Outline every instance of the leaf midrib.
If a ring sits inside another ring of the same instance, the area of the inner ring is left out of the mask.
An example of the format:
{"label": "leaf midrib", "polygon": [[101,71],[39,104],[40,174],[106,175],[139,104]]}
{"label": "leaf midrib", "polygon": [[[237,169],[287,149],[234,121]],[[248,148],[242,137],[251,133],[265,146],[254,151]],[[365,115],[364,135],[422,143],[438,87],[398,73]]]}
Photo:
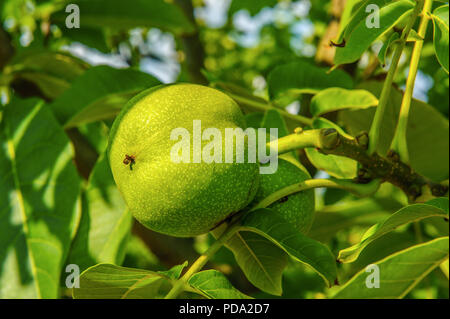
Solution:
{"label": "leaf midrib", "polygon": [[22,221],[23,231],[25,236],[25,240],[30,260],[30,264],[32,273],[36,283],[35,285],[36,293],[38,298],[42,298],[41,292],[39,288],[39,281],[37,273],[36,265],[32,250],[28,239],[29,235],[28,219],[26,214],[24,200],[22,192],[20,185],[20,181],[17,170],[16,161],[16,155],[13,142],[10,134],[8,124],[6,124],[5,134],[7,139],[7,146],[9,155],[11,162],[11,168],[14,182],[15,192],[17,196],[20,209],[19,208]]}

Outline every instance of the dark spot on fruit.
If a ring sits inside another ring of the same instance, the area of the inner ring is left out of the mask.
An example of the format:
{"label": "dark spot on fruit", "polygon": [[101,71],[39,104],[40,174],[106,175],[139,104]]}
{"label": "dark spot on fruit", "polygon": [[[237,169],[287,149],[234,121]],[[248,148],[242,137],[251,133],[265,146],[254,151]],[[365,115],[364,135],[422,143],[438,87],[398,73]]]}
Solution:
{"label": "dark spot on fruit", "polygon": [[124,158],[123,163],[126,165],[130,165],[130,170],[132,170],[132,167],[135,163],[135,156],[133,155],[127,155],[129,154],[125,155],[125,160]]}

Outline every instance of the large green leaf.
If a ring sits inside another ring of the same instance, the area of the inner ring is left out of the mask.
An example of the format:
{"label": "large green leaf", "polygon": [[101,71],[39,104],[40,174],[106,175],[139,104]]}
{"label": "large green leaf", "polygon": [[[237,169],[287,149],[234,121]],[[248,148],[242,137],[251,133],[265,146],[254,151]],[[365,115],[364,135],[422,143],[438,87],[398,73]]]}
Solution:
{"label": "large green leaf", "polygon": [[209,298],[214,299],[252,299],[249,297],[242,293],[234,287],[231,284],[225,276],[220,272],[212,269],[199,272],[195,274],[189,279],[188,283],[193,287],[198,290],[204,295]]}
{"label": "large green leaf", "polygon": [[90,69],[74,81],[71,87],[58,98],[49,105],[60,122],[67,127],[71,127],[91,122],[114,117],[131,97],[143,90],[161,83],[150,75],[131,69],[116,69],[106,66],[98,66]]}
{"label": "large green leaf", "polygon": [[318,67],[305,61],[299,61],[277,66],[269,73],[268,82],[269,94],[271,98],[276,98],[285,93],[299,94],[304,93],[317,93],[321,90],[331,87],[339,87],[349,89],[353,88],[353,80],[348,74],[341,70],[335,70],[330,73],[327,72],[327,69]]}
{"label": "large green leaf", "polygon": [[69,88],[72,82],[88,68],[87,64],[67,54],[59,52],[42,51],[38,52],[32,51],[28,53],[17,56],[10,66],[11,70],[11,80],[15,81],[24,80],[34,83],[38,87],[45,97],[52,99],[56,98]]}
{"label": "large green leaf", "polygon": [[127,241],[130,231],[132,223],[132,217],[116,186],[109,166],[107,157],[103,154],[96,164],[92,172],[86,189],[83,195],[82,216],[80,226],[75,239],[72,245],[67,264],[77,264],[82,271],[89,267],[99,263],[104,263],[121,264],[123,259]]}
{"label": "large green leaf", "polygon": [[80,190],[80,180],[72,161],[74,154],[71,144],[49,109],[45,108],[43,103],[35,99],[22,100],[14,97],[0,115],[0,178],[0,298],[58,298],[60,274],[78,223],[81,211]]}
{"label": "large green leaf", "polygon": [[378,222],[381,218],[385,218],[389,216],[390,212],[400,208],[400,204],[396,201],[390,198],[386,199],[363,198],[355,200],[348,201],[334,205],[326,206],[322,209],[316,212],[314,222],[307,235],[317,240],[324,241],[332,239],[338,231],[348,229],[353,226],[363,226],[368,227]]}
{"label": "large green leaf", "polygon": [[[414,6],[413,2],[406,0],[395,1],[377,0],[372,0],[361,6],[357,14],[353,17],[344,33],[345,46],[336,48],[336,53],[334,61],[336,65],[351,63],[357,61],[376,39],[395,26],[401,20],[412,13]],[[379,14],[379,27],[368,28],[367,21],[369,14],[365,12],[368,4],[380,7]]]}
{"label": "large green leaf", "polygon": [[366,281],[370,274],[364,269],[358,273],[335,293],[333,298],[340,299],[354,298],[363,299],[373,299],[384,298],[389,299],[398,298],[402,298],[406,295],[429,273],[447,259],[449,254],[449,237],[442,237],[437,239],[400,251],[381,260],[375,263],[379,270],[380,282],[379,288],[367,288]]}
{"label": "large green leaf", "polygon": [[366,231],[359,243],[348,248],[341,250],[338,256],[338,261],[346,263],[355,261],[365,247],[373,241],[403,225],[419,221],[426,218],[435,217],[442,217],[448,219],[448,213],[441,209],[435,206],[426,204],[414,204],[403,208],[390,216],[385,220],[376,224]]}
{"label": "large green leaf", "polygon": [[[438,182],[449,178],[449,122],[442,114],[433,107],[414,98],[412,101],[407,130],[407,139],[410,163],[413,169],[419,173]],[[385,114],[381,124],[380,133],[380,142],[377,151],[381,154],[386,154],[390,146],[398,119],[400,107],[403,95],[398,89],[392,88]],[[375,108],[361,110],[346,110],[339,112],[338,117],[339,121],[350,134],[355,135],[363,131],[369,131],[375,112]],[[372,92],[375,96],[379,96],[382,86],[381,82],[370,81],[362,84],[360,88]]]}
{"label": "large green leaf", "polygon": [[371,93],[365,90],[348,90],[340,88],[329,88],[321,91],[312,98],[310,108],[313,116],[320,116],[327,113],[344,109],[364,109],[378,104],[378,99]]}
{"label": "large green leaf", "polygon": [[436,9],[431,16],[433,21],[434,27],[434,43],[435,53],[438,60],[444,70],[449,74],[449,5],[447,4]]}
{"label": "large green leaf", "polygon": [[171,286],[169,278],[159,272],[130,268],[122,267],[110,264],[99,264],[85,270],[80,277],[79,288],[73,288],[73,297],[76,299],[141,299],[162,298],[167,293]]}
{"label": "large green leaf", "polygon": [[287,254],[281,249],[264,237],[254,233],[246,231],[239,231],[229,239],[226,245],[233,253],[238,264],[248,279],[253,285],[262,290],[273,295],[282,295],[282,274],[288,262]]}
{"label": "large green leaf", "polygon": [[[180,34],[194,32],[194,27],[179,7],[167,1],[161,0],[131,0],[127,1],[117,0],[72,0],[66,2],[78,5],[80,10],[80,28],[87,27],[121,29],[128,29],[140,27],[154,27]],[[65,11],[65,7],[60,11],[51,16],[54,21],[63,23],[68,15]]]}
{"label": "large green leaf", "polygon": [[302,234],[296,230],[294,226],[289,223],[269,209],[259,209],[245,215],[241,223],[241,229],[254,232],[270,240],[289,254],[292,258],[309,266],[321,276],[330,287],[335,283],[337,276],[337,272],[335,258],[328,248],[328,247]]}

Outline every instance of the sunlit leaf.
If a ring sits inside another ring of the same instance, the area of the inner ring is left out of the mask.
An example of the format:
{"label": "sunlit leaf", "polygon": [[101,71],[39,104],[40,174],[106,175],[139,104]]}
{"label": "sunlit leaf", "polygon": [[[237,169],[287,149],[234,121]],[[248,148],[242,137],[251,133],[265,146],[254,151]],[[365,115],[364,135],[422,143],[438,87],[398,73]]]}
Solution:
{"label": "sunlit leaf", "polygon": [[189,279],[188,284],[202,292],[206,297],[213,299],[250,299],[250,297],[242,293],[235,288],[231,284],[225,276],[220,272],[216,270],[205,270],[195,274]]}
{"label": "sunlit leaf", "polygon": [[264,291],[273,295],[282,295],[282,273],[288,262],[287,254],[281,249],[264,237],[257,234],[246,231],[237,232],[225,245],[232,251],[238,264],[250,282],[255,286]]}
{"label": "sunlit leaf", "polygon": [[[406,0],[395,1],[379,0],[371,0],[362,5],[358,13],[354,16],[345,30],[343,38],[345,41],[345,46],[336,48],[336,53],[334,61],[336,65],[351,63],[357,61],[376,39],[389,30],[394,27],[397,23],[408,15],[412,13],[415,4],[410,1]],[[371,26],[373,22],[370,15],[375,16],[379,14],[379,25]],[[366,11],[369,5],[372,5],[373,10]],[[376,7],[380,10],[378,13],[373,11]]]}
{"label": "sunlit leaf", "polygon": [[339,252],[338,259],[341,262],[352,262],[357,259],[362,250],[371,242],[403,225],[413,222],[419,221],[426,218],[433,217],[437,217],[448,218],[448,213],[439,208],[438,207],[426,204],[414,204],[403,208],[390,216],[385,220],[373,226],[368,230],[366,232],[361,240],[358,244],[342,250]]}
{"label": "sunlit leaf", "polygon": [[90,69],[75,80],[69,90],[65,91],[63,94],[49,105],[60,122],[64,124],[66,128],[104,119],[113,118],[131,97],[143,90],[161,83],[150,75],[131,69],[116,69],[106,66],[98,66]]}
{"label": "sunlit leaf", "polygon": [[10,103],[6,106],[1,114],[0,131],[0,174],[1,178],[0,189],[0,298],[57,298],[60,286],[59,279],[81,213],[80,188],[80,180],[72,161],[74,154],[71,144],[54,117],[41,101],[34,99],[22,100],[14,97]]}
{"label": "sunlit leaf", "polygon": [[321,91],[312,98],[310,108],[313,116],[320,116],[326,113],[343,109],[364,109],[378,104],[378,99],[371,93],[365,90],[348,90],[340,88],[329,88]]}
{"label": "sunlit leaf", "polygon": [[168,278],[161,274],[152,271],[122,267],[110,264],[99,264],[89,268],[81,274],[79,281],[79,288],[73,288],[73,297],[76,299],[140,299],[163,298],[170,288],[170,282]]}
{"label": "sunlit leaf", "polygon": [[360,271],[334,294],[333,298],[338,299],[354,298],[363,299],[377,299],[384,298],[389,299],[398,298],[402,298],[406,295],[428,274],[448,258],[449,254],[449,237],[442,237],[431,241],[405,249],[387,257],[382,260],[375,263],[373,267],[377,267],[379,276],[379,288],[368,288],[367,282],[373,283],[369,275],[375,275],[372,267],[366,273],[366,268]]}

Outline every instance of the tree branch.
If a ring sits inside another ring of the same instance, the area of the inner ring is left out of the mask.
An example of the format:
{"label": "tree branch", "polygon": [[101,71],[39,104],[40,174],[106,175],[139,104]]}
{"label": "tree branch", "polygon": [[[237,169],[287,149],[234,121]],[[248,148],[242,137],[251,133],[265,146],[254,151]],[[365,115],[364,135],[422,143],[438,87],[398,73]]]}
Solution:
{"label": "tree branch", "polygon": [[[340,134],[334,129],[322,129],[306,130],[283,137],[277,140],[279,154],[284,153],[300,148],[312,147],[324,154],[342,156],[353,159],[361,165],[356,182],[365,183],[375,179],[388,182],[400,188],[407,195],[410,202],[414,202],[422,193],[423,186],[428,186],[432,194],[437,197],[446,195],[448,187],[434,182],[418,174],[412,170],[410,166],[400,161],[398,154],[391,152],[385,158],[376,153],[371,154],[367,154],[368,138],[367,134],[363,134],[354,139],[347,138]],[[270,142],[267,147],[274,147],[273,142]]]}

